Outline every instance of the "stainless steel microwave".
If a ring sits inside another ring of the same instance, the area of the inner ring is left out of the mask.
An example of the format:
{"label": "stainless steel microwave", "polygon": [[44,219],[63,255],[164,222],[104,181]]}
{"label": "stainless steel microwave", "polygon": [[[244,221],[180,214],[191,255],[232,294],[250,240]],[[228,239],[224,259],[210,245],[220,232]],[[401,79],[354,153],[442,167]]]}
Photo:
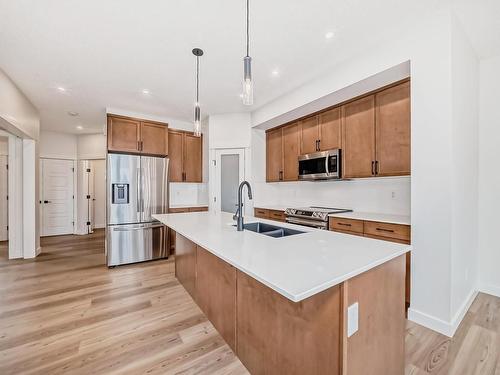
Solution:
{"label": "stainless steel microwave", "polygon": [[337,179],[341,178],[341,149],[331,149],[333,150],[324,151],[302,155],[298,157],[299,163],[299,180],[316,180]]}

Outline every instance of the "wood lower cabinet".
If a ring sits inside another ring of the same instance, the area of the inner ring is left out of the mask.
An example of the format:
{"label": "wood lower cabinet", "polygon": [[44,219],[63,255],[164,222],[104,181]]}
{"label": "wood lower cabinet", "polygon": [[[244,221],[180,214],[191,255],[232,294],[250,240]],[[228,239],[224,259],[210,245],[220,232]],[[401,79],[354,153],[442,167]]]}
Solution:
{"label": "wood lower cabinet", "polygon": [[369,177],[375,175],[375,103],[374,96],[369,96],[354,101],[343,106],[343,148],[342,152],[343,174],[343,178],[350,178]]}
{"label": "wood lower cabinet", "polygon": [[303,301],[296,303],[289,300],[244,273],[237,271],[237,355],[251,374],[340,374],[341,319],[341,293],[338,285]]}
{"label": "wood lower cabinet", "polygon": [[169,174],[169,182],[194,182],[201,183],[203,178],[202,173],[202,166],[203,136],[197,137],[191,132],[172,129],[169,132],[169,138],[168,140],[170,153],[169,157],[170,161]]}
{"label": "wood lower cabinet", "polygon": [[380,92],[375,95],[376,107],[376,173],[379,176],[409,175],[411,170],[410,153],[410,82],[405,83],[389,88]]}
{"label": "wood lower cabinet", "polygon": [[156,156],[164,156],[168,155],[168,124],[143,120],[120,116],[112,115],[108,115],[107,147],[109,151],[114,152],[135,153]]}
{"label": "wood lower cabinet", "polygon": [[277,182],[282,180],[283,153],[282,128],[281,128],[266,132],[266,182]]}
{"label": "wood lower cabinet", "polygon": [[[330,217],[329,222],[329,229],[333,231],[354,235],[362,236],[382,240],[405,244],[411,244],[411,229],[410,225],[381,222],[377,222],[365,220],[350,219],[335,217]],[[409,251],[405,256],[406,262],[405,295],[406,308],[409,308],[411,297],[411,254]]]}
{"label": "wood lower cabinet", "polygon": [[[208,206],[200,206],[198,207],[187,207],[169,208],[169,213],[178,213],[195,212],[199,212],[208,211]],[[176,233],[172,229],[168,229],[168,233],[170,246],[170,254],[175,254],[176,246]]]}
{"label": "wood lower cabinet", "polygon": [[286,216],[284,211],[261,208],[254,208],[254,215],[256,218],[260,218],[273,220],[283,222],[287,221],[286,220]]}
{"label": "wood lower cabinet", "polygon": [[197,259],[196,289],[197,303],[201,309],[233,351],[236,351],[236,269],[201,247],[197,246]]}
{"label": "wood lower cabinet", "polygon": [[[403,296],[404,292],[404,256],[401,256],[299,302],[293,302],[250,276],[238,270],[215,255],[178,234],[176,239],[182,246],[182,256],[175,259],[176,276],[227,343],[233,350],[250,373],[258,375],[276,374],[299,375],[307,374],[352,375],[400,375],[404,373],[404,354],[405,324]],[[347,337],[347,308],[355,303],[359,304],[358,331],[351,336]]]}

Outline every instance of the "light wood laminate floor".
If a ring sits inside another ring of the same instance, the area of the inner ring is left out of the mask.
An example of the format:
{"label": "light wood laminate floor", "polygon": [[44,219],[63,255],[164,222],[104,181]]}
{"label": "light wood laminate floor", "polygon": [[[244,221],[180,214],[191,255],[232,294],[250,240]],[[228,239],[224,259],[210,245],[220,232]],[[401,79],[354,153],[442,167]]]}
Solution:
{"label": "light wood laminate floor", "polygon": [[[18,260],[8,261],[5,243],[0,243],[0,374],[248,374],[245,369],[175,278],[173,259],[119,267],[109,270],[104,265],[104,232],[98,231],[92,235],[42,238],[43,253],[34,260]],[[406,375],[444,374],[457,375],[500,375],[500,298],[479,294],[454,338],[450,339],[408,321],[406,340]]]}

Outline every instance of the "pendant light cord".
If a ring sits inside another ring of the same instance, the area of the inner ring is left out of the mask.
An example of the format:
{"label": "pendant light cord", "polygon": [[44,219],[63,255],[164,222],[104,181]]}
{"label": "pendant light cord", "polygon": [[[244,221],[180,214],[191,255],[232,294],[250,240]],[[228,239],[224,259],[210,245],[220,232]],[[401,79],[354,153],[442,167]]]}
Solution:
{"label": "pendant light cord", "polygon": [[196,100],[197,106],[199,103],[199,56],[197,56],[197,60],[196,69],[197,70],[196,77]]}
{"label": "pendant light cord", "polygon": [[249,0],[247,0],[246,3],[246,36],[247,42],[246,55],[249,56]]}

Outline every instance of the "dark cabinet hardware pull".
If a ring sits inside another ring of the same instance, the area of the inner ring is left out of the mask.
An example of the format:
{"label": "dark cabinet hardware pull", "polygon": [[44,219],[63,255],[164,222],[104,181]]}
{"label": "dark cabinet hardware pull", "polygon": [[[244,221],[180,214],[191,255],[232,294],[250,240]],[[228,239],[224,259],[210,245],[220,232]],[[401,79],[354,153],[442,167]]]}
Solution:
{"label": "dark cabinet hardware pull", "polygon": [[375,161],[372,161],[371,168],[372,175],[375,175]]}
{"label": "dark cabinet hardware pull", "polygon": [[344,223],[337,223],[340,225],[345,226],[350,226],[348,227],[352,226],[352,224]]}
{"label": "dark cabinet hardware pull", "polygon": [[379,231],[381,231],[390,233],[394,233],[394,230],[386,229],[382,228],[378,228],[377,226],[376,230]]}
{"label": "dark cabinet hardware pull", "polygon": [[375,161],[375,174],[378,175],[379,171],[379,162],[377,161]]}
{"label": "dark cabinet hardware pull", "polygon": [[321,151],[321,143],[320,145],[321,140],[318,140],[317,143],[318,147],[317,145],[318,151]]}

